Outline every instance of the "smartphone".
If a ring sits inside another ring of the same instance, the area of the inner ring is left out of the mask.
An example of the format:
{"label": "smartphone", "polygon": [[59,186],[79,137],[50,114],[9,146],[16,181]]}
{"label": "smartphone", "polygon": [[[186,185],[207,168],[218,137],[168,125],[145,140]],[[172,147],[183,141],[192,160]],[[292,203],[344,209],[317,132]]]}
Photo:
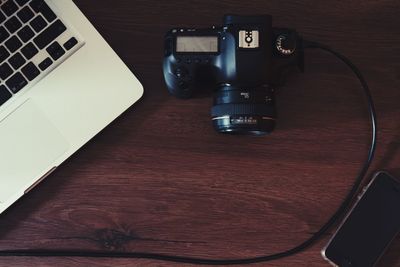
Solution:
{"label": "smartphone", "polygon": [[367,267],[374,266],[400,230],[400,182],[386,172],[378,172],[372,180],[359,196],[357,201],[343,221],[327,245],[322,251],[322,256],[334,266],[347,267]]}

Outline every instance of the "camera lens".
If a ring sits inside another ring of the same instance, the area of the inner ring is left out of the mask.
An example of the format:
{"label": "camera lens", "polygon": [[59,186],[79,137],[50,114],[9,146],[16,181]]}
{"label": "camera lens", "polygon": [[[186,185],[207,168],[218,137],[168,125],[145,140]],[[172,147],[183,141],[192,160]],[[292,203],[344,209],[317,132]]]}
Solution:
{"label": "camera lens", "polygon": [[257,88],[247,89],[240,87],[233,86],[229,84],[224,84],[215,92],[214,105],[212,109],[212,118],[214,127],[217,132],[233,134],[258,135],[264,135],[272,132],[275,126],[276,115],[273,89],[267,86],[262,86]]}

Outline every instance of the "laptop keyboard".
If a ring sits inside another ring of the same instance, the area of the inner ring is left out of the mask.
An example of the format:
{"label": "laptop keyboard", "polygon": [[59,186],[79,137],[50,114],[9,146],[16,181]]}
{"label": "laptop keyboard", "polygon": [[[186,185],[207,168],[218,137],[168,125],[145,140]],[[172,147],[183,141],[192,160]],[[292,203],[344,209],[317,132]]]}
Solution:
{"label": "laptop keyboard", "polygon": [[79,47],[80,42],[73,32],[68,29],[62,21],[48,5],[44,0],[0,0],[0,106],[10,100],[18,93],[27,89],[36,82],[46,75]]}

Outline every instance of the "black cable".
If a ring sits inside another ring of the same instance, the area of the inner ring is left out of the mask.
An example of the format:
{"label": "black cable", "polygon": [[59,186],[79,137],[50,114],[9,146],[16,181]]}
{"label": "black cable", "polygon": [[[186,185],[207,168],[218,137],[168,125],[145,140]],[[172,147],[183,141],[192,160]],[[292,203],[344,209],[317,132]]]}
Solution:
{"label": "black cable", "polygon": [[293,248],[279,253],[259,257],[240,259],[208,259],[168,255],[153,253],[127,252],[106,252],[90,251],[68,250],[35,250],[33,249],[9,250],[0,251],[0,256],[52,257],[85,257],[108,258],[134,258],[149,259],[192,264],[215,265],[224,265],[247,264],[256,263],[275,260],[296,254],[306,249],[323,236],[326,231],[335,224],[338,219],[344,215],[357,192],[370,166],[375,152],[377,131],[376,124],[376,115],[372,97],[366,81],[356,66],[348,59],[339,53],[324,45],[314,42],[310,42],[304,41],[304,48],[318,48],[331,53],[337,57],[347,65],[354,73],[360,81],[365,93],[368,105],[371,127],[371,141],[368,156],[347,196],[334,214],[322,227],[307,240]]}

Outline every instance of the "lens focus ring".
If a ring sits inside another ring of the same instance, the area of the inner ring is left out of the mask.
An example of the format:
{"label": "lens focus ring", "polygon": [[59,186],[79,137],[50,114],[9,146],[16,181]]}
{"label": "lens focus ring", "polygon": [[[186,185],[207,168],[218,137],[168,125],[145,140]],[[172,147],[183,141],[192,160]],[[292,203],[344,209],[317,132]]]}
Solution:
{"label": "lens focus ring", "polygon": [[267,134],[273,131],[275,124],[276,113],[275,109],[274,90],[267,85],[263,85],[254,87],[248,86],[234,86],[230,84],[221,84],[214,96],[214,105],[211,111],[213,124],[217,132],[233,134],[243,134],[260,135]]}
{"label": "lens focus ring", "polygon": [[272,106],[264,104],[221,104],[213,107],[211,111],[212,117],[216,117],[228,115],[264,115],[270,117],[275,117],[275,108]]}

